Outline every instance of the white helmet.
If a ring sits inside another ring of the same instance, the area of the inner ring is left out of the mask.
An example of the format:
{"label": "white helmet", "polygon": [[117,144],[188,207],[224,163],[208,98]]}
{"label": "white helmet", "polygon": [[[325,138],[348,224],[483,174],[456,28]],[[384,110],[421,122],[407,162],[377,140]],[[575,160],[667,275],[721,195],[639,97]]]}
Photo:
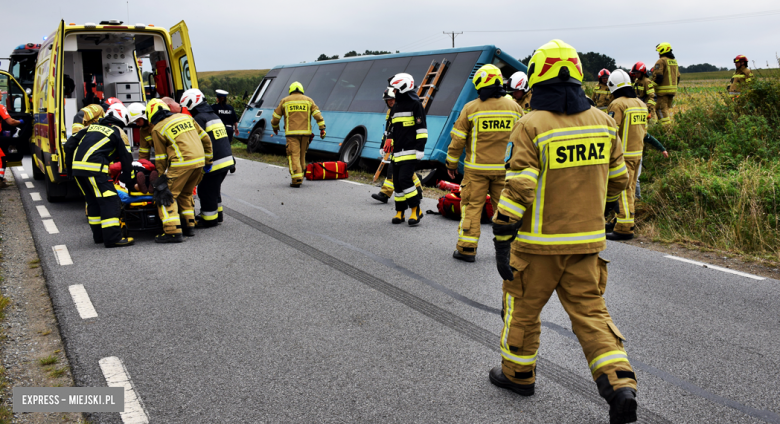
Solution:
{"label": "white helmet", "polygon": [[186,107],[188,110],[192,110],[192,109],[205,101],[205,97],[203,93],[198,89],[189,89],[184,92],[179,103],[182,107]]}
{"label": "white helmet", "polygon": [[608,80],[607,85],[611,93],[613,93],[617,90],[621,88],[627,87],[631,87],[632,85],[630,77],[628,73],[621,69],[617,69],[611,73]]}
{"label": "white helmet", "polygon": [[523,72],[515,72],[510,78],[507,84],[507,91],[529,91],[528,83],[528,79],[527,75]]}
{"label": "white helmet", "polygon": [[123,126],[129,125],[130,119],[130,115],[127,109],[123,104],[119,103],[115,103],[110,106],[106,113],[106,117],[112,116],[113,117],[120,120],[123,124]]}
{"label": "white helmet", "polygon": [[415,88],[413,78],[411,74],[405,73],[399,73],[389,79],[389,85],[400,93],[405,93]]}
{"label": "white helmet", "polygon": [[146,112],[146,106],[142,103],[133,103],[126,107],[129,115],[129,120],[128,124],[132,124],[134,122],[139,119],[147,119]]}

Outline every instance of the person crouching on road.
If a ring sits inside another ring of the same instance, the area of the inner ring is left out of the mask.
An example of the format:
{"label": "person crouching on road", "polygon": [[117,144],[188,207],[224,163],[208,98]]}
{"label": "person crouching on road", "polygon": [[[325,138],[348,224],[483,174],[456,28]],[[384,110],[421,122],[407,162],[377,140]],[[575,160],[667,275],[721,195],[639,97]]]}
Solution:
{"label": "person crouching on road", "polygon": [[632,239],[634,234],[635,194],[638,172],[642,157],[646,133],[648,110],[646,104],[637,98],[629,76],[625,71],[618,69],[609,77],[608,86],[615,99],[610,103],[607,113],[618,123],[618,133],[622,142],[624,160],[628,173],[629,180],[628,187],[620,193],[619,199],[608,203],[605,209],[609,210],[617,207],[616,223],[612,231],[606,234],[607,240],[627,240]]}
{"label": "person crouching on road", "polygon": [[415,185],[413,177],[418,160],[424,156],[424,150],[428,136],[425,112],[415,89],[413,77],[407,73],[400,73],[389,79],[390,87],[395,89],[396,95],[396,101],[390,113],[391,124],[385,144],[385,151],[393,151],[393,178],[396,213],[391,222],[396,225],[404,222],[406,209],[411,207],[411,214],[407,225],[413,226],[418,225],[423,216],[420,206],[422,195]]}
{"label": "person crouching on road", "polygon": [[202,179],[204,167],[209,168],[212,164],[212,146],[210,137],[191,117],[183,114],[173,114],[165,103],[153,98],[147,105],[146,114],[153,126],[152,133],[155,153],[155,166],[159,176],[154,183],[154,196],[163,224],[164,233],[155,237],[156,243],[177,243],[183,241],[182,234],[189,237],[194,236],[195,221],[193,195],[193,190]]}
{"label": "person crouching on road", "polygon": [[285,134],[287,141],[287,146],[286,150],[291,178],[290,187],[299,188],[302,184],[306,166],[305,161],[305,156],[310,142],[313,138],[311,119],[313,118],[317,121],[320,131],[320,138],[324,139],[326,132],[326,125],[319,109],[312,99],[304,95],[304,88],[301,83],[294,81],[289,88],[289,95],[281,100],[279,106],[274,110],[271,123],[274,135],[278,135],[280,119],[284,116],[285,126]]}
{"label": "person crouching on road", "polygon": [[[451,139],[446,160],[449,177],[455,180],[460,157],[465,147],[464,174],[461,184],[461,218],[458,230],[458,239],[456,249],[453,253],[453,258],[474,263],[480,234],[480,225],[487,194],[490,194],[493,210],[498,210],[499,201],[507,175],[504,163],[510,136],[515,124],[523,115],[522,109],[515,101],[505,98],[501,71],[496,66],[489,64],[481,67],[474,75],[473,82],[479,97],[465,105],[450,134]],[[505,207],[520,207],[505,202]],[[525,175],[518,175],[511,178],[529,177]]]}
{"label": "person crouching on road", "polygon": [[[393,175],[392,158],[391,154],[387,161],[383,160],[387,165],[387,176],[379,193],[372,194],[371,197],[383,203],[387,203],[394,191]],[[380,157],[384,157],[385,153],[391,153],[391,151],[385,151],[384,147],[387,137],[389,126],[391,125],[390,112],[395,102],[395,89],[388,87],[383,91],[383,98],[388,108],[386,116],[385,130],[382,139],[380,151]],[[420,193],[422,193],[422,185],[416,173],[412,175],[414,183]]]}
{"label": "person crouching on road", "polygon": [[[540,313],[554,291],[572,321],[572,328],[580,343],[599,393],[610,405],[610,424],[637,421],[636,378],[623,345],[624,338],[610,317],[603,296],[607,281],[606,262],[597,255],[606,248],[603,213],[604,198],[617,198],[629,183],[615,120],[591,105],[581,89],[583,74],[576,49],[560,40],[553,40],[538,49],[530,60],[528,73],[530,86],[534,93],[532,104],[534,111],[521,119],[515,126],[510,139],[514,146],[506,174],[529,176],[506,180],[493,227],[497,267],[503,281],[504,326],[499,340],[503,364],[489,371],[489,379],[492,384],[525,396],[534,395],[541,322]],[[506,199],[520,207],[504,207]]]}
{"label": "person crouching on road", "polygon": [[[201,205],[201,212],[196,218],[196,226],[203,227],[212,227],[222,223],[221,186],[230,168],[234,165],[234,161],[229,141],[228,132],[223,122],[214,112],[210,105],[205,101],[205,97],[199,89],[191,89],[184,92],[181,99],[181,105],[190,111],[196,123],[205,130],[211,140],[213,154],[211,158],[213,160],[212,165],[204,168],[204,174],[197,190]],[[206,158],[210,159],[207,153]]]}
{"label": "person crouching on road", "polygon": [[65,144],[64,148],[68,173],[74,177],[85,198],[89,223],[95,243],[103,243],[107,248],[129,246],[135,243],[132,237],[122,238],[120,222],[121,203],[113,183],[109,179],[109,163],[116,161],[121,163],[121,172],[120,179],[127,187],[132,186],[132,155],[126,148],[126,135],[122,129],[130,123],[130,118],[126,108],[120,104],[114,104],[108,110],[105,117],[99,121],[81,129],[77,134],[71,136]]}

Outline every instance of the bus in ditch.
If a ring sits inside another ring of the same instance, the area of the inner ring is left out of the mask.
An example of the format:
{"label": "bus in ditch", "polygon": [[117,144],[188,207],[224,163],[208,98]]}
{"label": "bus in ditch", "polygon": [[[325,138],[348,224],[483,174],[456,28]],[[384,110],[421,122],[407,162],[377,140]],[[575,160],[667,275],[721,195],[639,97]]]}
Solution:
{"label": "bus in ditch", "polygon": [[[450,141],[450,131],[464,105],[478,96],[471,80],[475,71],[485,64],[492,64],[500,68],[505,81],[516,71],[526,71],[527,67],[510,55],[493,45],[480,46],[350,58],[280,66],[271,69],[257,87],[239,121],[235,137],[246,143],[249,152],[261,150],[269,145],[283,145],[287,142],[282,132],[274,137],[270,123],[274,109],[286,95],[291,82],[298,81],[304,86],[305,94],[313,99],[320,109],[327,125],[327,134],[324,140],[315,137],[308,150],[334,154],[351,169],[364,160],[375,162],[378,158],[387,110],[381,94],[388,84],[388,78],[403,71],[412,75],[416,86],[420,86],[432,64],[445,67],[426,109],[429,136],[424,155],[417,168],[425,184],[434,184],[436,178],[441,178]],[[463,165],[461,156],[460,171]]]}

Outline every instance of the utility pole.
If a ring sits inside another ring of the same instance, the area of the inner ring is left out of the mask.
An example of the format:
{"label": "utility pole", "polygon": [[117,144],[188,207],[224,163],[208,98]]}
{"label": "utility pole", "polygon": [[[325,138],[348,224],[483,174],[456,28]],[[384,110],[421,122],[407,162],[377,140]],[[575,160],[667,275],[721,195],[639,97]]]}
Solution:
{"label": "utility pole", "polygon": [[458,35],[463,34],[463,32],[456,32],[452,31],[454,32],[443,32],[443,34],[447,35],[451,35],[452,39],[452,48],[456,47],[455,46],[455,37]]}

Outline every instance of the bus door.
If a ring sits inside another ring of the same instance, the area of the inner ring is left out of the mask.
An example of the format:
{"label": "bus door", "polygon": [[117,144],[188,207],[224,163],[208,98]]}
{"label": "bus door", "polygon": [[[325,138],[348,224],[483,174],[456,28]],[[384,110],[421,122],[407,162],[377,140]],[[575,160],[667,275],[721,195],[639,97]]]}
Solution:
{"label": "bus door", "polygon": [[173,53],[171,60],[171,71],[175,88],[175,99],[178,100],[184,91],[193,88],[199,88],[196,71],[196,69],[187,27],[184,21],[181,21],[170,29],[171,42],[171,46]]}
{"label": "bus door", "polygon": [[0,147],[7,157],[9,166],[13,166],[20,165],[23,154],[27,151],[32,127],[32,116],[30,113],[30,103],[25,91],[21,84],[7,72],[0,71],[0,102],[6,109],[9,115],[14,119],[19,120],[23,120],[24,124],[17,127],[9,125],[3,120],[1,121],[2,129],[0,132]]}

